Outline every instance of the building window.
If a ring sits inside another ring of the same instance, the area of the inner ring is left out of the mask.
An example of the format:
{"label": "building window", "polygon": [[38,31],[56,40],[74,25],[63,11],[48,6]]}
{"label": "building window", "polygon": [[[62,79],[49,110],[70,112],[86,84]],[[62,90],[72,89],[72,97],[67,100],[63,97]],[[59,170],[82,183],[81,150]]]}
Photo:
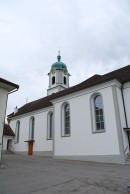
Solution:
{"label": "building window", "polygon": [[96,130],[99,131],[104,130],[104,122],[103,107],[103,101],[101,96],[99,95],[95,97],[94,100],[95,115],[96,125]]}
{"label": "building window", "polygon": [[67,103],[66,103],[62,105],[62,136],[70,136],[70,105]]}
{"label": "building window", "polygon": [[64,109],[65,113],[64,111],[65,121],[64,120],[65,123],[65,135],[71,134],[70,133],[70,109],[69,104],[66,104]]}
{"label": "building window", "polygon": [[30,118],[29,129],[29,140],[34,140],[34,132],[35,118],[33,117]]}
{"label": "building window", "polygon": [[52,84],[55,84],[55,77],[53,75],[52,80]]}
{"label": "building window", "polygon": [[15,135],[15,143],[18,143],[19,142],[19,138],[20,126],[20,121],[18,121],[16,122]]}
{"label": "building window", "polygon": [[66,77],[64,77],[64,83],[66,86]]}
{"label": "building window", "polygon": [[100,94],[94,94],[93,96],[92,94],[91,101],[91,113],[92,125],[92,129],[93,133],[104,132],[105,132],[105,124],[104,117],[105,119],[104,115],[103,100],[102,95]]}
{"label": "building window", "polygon": [[103,100],[102,95],[98,93],[97,93],[93,95],[92,95],[90,99],[91,101],[91,111],[92,127],[92,132],[95,133],[105,132],[105,121],[104,117],[105,119],[104,113]]}
{"label": "building window", "polygon": [[53,114],[51,111],[48,115],[48,124],[47,135],[47,139],[52,139],[53,137]]}

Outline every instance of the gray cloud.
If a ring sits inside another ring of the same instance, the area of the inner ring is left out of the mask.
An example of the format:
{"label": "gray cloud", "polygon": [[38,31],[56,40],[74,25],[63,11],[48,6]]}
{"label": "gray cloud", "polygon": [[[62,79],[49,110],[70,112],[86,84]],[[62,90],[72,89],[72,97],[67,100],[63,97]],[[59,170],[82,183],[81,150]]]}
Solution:
{"label": "gray cloud", "polygon": [[40,98],[46,95],[46,90],[48,86],[48,78],[46,74],[50,71],[51,64],[56,61],[57,52],[60,46],[62,60],[67,64],[68,69],[72,76],[70,78],[70,85],[76,84],[86,79],[94,74],[102,74],[129,64],[130,62],[130,41],[129,37],[130,31],[130,2],[127,0],[124,1],[120,0],[79,0],[47,0],[49,1],[42,0],[34,1],[36,0],[18,1],[15,0],[11,1],[4,1],[0,2],[0,57],[1,77],[21,85],[18,92],[10,95],[8,105],[8,113],[12,112],[15,106],[21,107],[26,101],[26,97],[30,101]]}

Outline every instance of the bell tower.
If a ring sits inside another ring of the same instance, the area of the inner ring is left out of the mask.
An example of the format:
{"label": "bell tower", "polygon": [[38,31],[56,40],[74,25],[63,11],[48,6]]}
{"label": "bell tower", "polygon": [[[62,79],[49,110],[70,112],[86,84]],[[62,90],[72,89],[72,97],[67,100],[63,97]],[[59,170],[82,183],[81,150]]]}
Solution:
{"label": "bell tower", "polygon": [[59,50],[57,58],[57,62],[56,62],[53,64],[52,64],[50,72],[48,73],[49,79],[49,86],[47,91],[47,95],[52,95],[50,94],[55,93],[65,89],[69,87],[69,78],[70,74],[68,73],[67,66],[62,62],[61,61],[60,51]]}

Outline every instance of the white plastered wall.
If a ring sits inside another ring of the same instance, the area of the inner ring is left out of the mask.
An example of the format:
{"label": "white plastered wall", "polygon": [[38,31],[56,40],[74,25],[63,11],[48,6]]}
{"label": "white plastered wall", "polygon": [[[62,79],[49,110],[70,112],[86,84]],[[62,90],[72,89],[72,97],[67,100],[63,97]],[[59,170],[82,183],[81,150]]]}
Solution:
{"label": "white plastered wall", "polygon": [[30,115],[29,115],[22,117],[18,117],[14,119],[10,122],[10,125],[13,131],[15,132],[16,123],[19,119],[20,123],[19,140],[19,142],[14,144],[14,151],[17,152],[28,152],[28,142],[23,142],[26,141],[29,139],[29,122],[32,115],[35,119],[35,123],[34,128],[35,126],[34,133],[34,139],[35,141],[33,145],[33,151],[36,152],[48,152],[53,150],[52,145],[52,140],[47,140],[47,116],[50,111],[54,111],[53,110],[51,107],[50,109],[44,110],[38,111],[40,112],[33,113]]}
{"label": "white plastered wall", "polygon": [[61,86],[56,86],[58,87],[50,88],[52,89],[48,90],[48,93],[47,91],[48,95],[51,95],[52,93],[56,93],[65,89],[65,88]]}
{"label": "white plastered wall", "polygon": [[[78,97],[70,96],[65,99],[65,98],[60,100],[62,101],[58,102],[54,102],[54,107],[55,120],[54,125],[55,132],[54,139],[54,154],[57,156],[76,155],[80,156],[81,155],[119,155],[119,145],[117,131],[116,121],[115,116],[115,112],[113,104],[113,99],[112,88],[110,87],[105,87],[107,88],[99,89],[95,90],[96,94],[98,92],[102,95],[103,99],[104,108],[105,122],[105,132],[101,133],[93,133],[92,130],[91,109],[91,105],[90,101],[91,97],[94,93],[94,91],[91,91],[87,92],[82,95],[76,96]],[[61,117],[58,115],[61,115],[61,107],[64,102],[68,102],[70,104],[71,126],[71,136],[69,137],[61,137]]]}
{"label": "white plastered wall", "polygon": [[10,136],[5,136],[4,134],[3,139],[3,146],[2,150],[6,151],[7,149],[7,144],[8,140],[12,140],[11,147],[11,151],[14,151],[14,137]]}
{"label": "white plastered wall", "polygon": [[[118,99],[119,110],[120,114],[121,127],[123,139],[124,146],[124,150],[125,152],[125,148],[126,150],[125,154],[127,154],[129,151],[129,149],[126,149],[128,147],[128,139],[127,134],[124,130],[123,128],[127,127],[126,126],[125,116],[123,104],[123,97],[121,92],[121,88],[116,87]],[[126,106],[126,107],[130,107],[128,103]]]}
{"label": "white plastered wall", "polygon": [[130,82],[129,82],[125,84],[123,88],[124,99],[125,105],[126,113],[128,125],[129,129],[130,127]]}

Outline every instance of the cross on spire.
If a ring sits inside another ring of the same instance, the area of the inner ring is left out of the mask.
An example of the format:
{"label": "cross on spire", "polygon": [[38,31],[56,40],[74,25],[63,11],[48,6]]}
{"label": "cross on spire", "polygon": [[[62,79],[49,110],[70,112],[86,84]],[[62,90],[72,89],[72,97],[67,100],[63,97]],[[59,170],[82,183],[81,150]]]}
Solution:
{"label": "cross on spire", "polygon": [[58,55],[57,58],[60,63],[61,56],[60,55],[60,51],[58,51]]}

